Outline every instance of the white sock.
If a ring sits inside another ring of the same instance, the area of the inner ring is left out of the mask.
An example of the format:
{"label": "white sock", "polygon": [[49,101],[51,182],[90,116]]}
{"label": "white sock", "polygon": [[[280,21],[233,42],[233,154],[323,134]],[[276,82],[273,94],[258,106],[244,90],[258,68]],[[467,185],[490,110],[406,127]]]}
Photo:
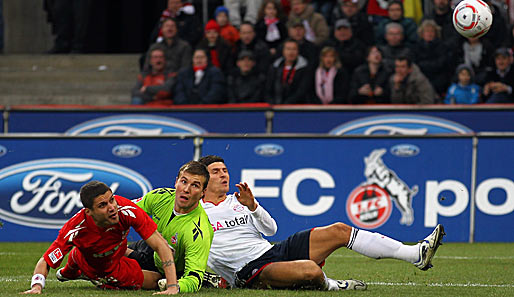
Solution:
{"label": "white sock", "polygon": [[339,290],[339,287],[336,281],[327,277],[325,273],[323,272],[325,280],[325,288],[323,289],[330,291],[335,290]]}
{"label": "white sock", "polygon": [[388,258],[400,259],[412,263],[419,261],[419,245],[405,245],[398,241],[378,233],[352,228],[350,240],[347,247],[361,254],[375,259]]}

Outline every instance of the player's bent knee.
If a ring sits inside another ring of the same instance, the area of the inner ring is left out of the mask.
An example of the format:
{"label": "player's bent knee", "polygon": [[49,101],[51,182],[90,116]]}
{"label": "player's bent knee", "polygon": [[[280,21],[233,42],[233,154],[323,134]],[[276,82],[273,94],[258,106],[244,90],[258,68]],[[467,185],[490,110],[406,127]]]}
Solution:
{"label": "player's bent knee", "polygon": [[305,281],[313,281],[318,279],[323,278],[323,272],[321,268],[313,261],[309,261],[307,262],[306,262],[303,268],[302,274]]}
{"label": "player's bent knee", "polygon": [[341,238],[341,237],[345,238],[349,238],[349,236],[351,233],[352,227],[343,223],[339,222],[332,224],[329,229],[335,238]]}

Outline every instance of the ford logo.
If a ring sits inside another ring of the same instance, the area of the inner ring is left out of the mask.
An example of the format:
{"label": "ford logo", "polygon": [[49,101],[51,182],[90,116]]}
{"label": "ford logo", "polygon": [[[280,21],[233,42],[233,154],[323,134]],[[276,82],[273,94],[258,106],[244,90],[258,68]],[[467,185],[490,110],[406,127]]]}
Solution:
{"label": "ford logo", "polygon": [[414,156],[419,154],[420,150],[417,146],[409,144],[400,144],[393,146],[390,150],[391,153],[396,156],[403,157],[409,157]]}
{"label": "ford logo", "polygon": [[121,144],[116,146],[112,149],[113,156],[114,155],[123,158],[131,158],[136,157],[141,154],[142,150],[139,146],[130,144]]}
{"label": "ford logo", "polygon": [[0,145],[0,157],[4,156],[7,152],[7,150],[4,146]]}
{"label": "ford logo", "polygon": [[255,148],[255,153],[259,155],[268,157],[275,156],[282,154],[284,152],[284,148],[280,145],[276,144],[262,144],[256,147]]}
{"label": "ford logo", "polygon": [[58,229],[76,212],[83,207],[79,195],[79,190],[82,185],[92,180],[98,180],[106,183],[115,192],[119,189],[118,194],[128,197],[140,197],[152,189],[150,182],[140,174],[128,168],[111,163],[90,159],[66,158],[43,159],[19,163],[0,170],[0,198],[0,218],[13,223],[26,226],[51,229]]}
{"label": "ford logo", "polygon": [[469,128],[458,123],[441,118],[421,115],[397,114],[392,115],[376,116],[367,117],[348,122],[340,125],[332,129],[328,134],[337,135],[415,135],[438,134],[466,134],[474,132]]}
{"label": "ford logo", "polygon": [[86,134],[105,135],[132,135],[136,136],[147,135],[151,136],[165,134],[191,134],[195,135],[208,133],[206,130],[192,123],[173,118],[153,115],[122,115],[118,116],[112,116],[99,118],[82,123],[67,130],[64,134],[71,135],[82,135]]}

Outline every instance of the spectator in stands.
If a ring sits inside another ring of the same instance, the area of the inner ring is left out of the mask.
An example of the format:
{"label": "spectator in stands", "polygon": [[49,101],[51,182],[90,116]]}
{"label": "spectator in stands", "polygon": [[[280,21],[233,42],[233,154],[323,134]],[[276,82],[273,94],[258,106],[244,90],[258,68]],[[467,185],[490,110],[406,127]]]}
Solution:
{"label": "spectator in stands", "polygon": [[217,23],[220,27],[220,35],[229,45],[233,47],[240,37],[239,32],[235,27],[230,24],[228,17],[228,11],[226,7],[222,6],[218,6],[215,11],[215,19]]}
{"label": "spectator in stands", "polygon": [[411,46],[415,44],[418,40],[417,27],[416,23],[412,19],[404,17],[404,9],[402,1],[398,0],[394,0],[389,2],[387,11],[388,13],[388,17],[383,19],[377,26],[375,29],[375,37],[378,44],[386,44],[385,35],[385,29],[386,25],[392,22],[396,22],[402,26],[405,37],[405,43],[407,46]]}
{"label": "spectator in stands", "polygon": [[280,6],[276,0],[264,0],[258,15],[258,20],[255,26],[255,30],[257,35],[257,38],[266,42],[269,48],[271,56],[275,56],[277,53],[277,49],[287,37],[287,31],[283,14]]}
{"label": "spectator in stands", "polygon": [[385,67],[380,49],[376,46],[372,46],[368,48],[367,55],[367,62],[356,68],[354,72],[350,83],[349,102],[353,104],[385,104],[390,103],[390,94],[389,79],[391,75],[391,69]]}
{"label": "spectator in stands", "polygon": [[313,102],[312,86],[313,82],[312,75],[307,60],[303,57],[299,55],[299,46],[295,40],[288,39],[284,43],[282,52],[283,56],[276,60],[270,67],[267,78],[266,87],[266,98],[270,104],[288,104],[311,103]]}
{"label": "spectator in stands", "polygon": [[221,104],[226,103],[226,86],[225,79],[222,72],[218,68],[213,66],[208,63],[208,56],[205,49],[196,49],[193,54],[192,62],[191,66],[180,71],[177,77],[174,92],[174,104]]}
{"label": "spectator in stands", "polygon": [[289,15],[289,19],[287,24],[289,28],[293,22],[297,22],[299,18],[300,19],[305,28],[306,33],[305,35],[305,39],[317,45],[321,45],[329,36],[329,28],[324,17],[320,14],[313,11],[315,10],[308,4],[308,0],[291,0],[291,11]]}
{"label": "spectator in stands", "polygon": [[[168,18],[163,20],[161,27],[162,37],[156,44],[161,44],[165,51],[166,63],[166,71],[170,73],[177,73],[181,69],[189,66],[191,59],[191,45],[177,36],[177,27],[176,22],[173,18]],[[143,69],[148,69],[150,60],[150,54],[147,54],[145,63]]]}
{"label": "spectator in stands", "polygon": [[437,96],[432,86],[429,81],[412,61],[411,57],[407,55],[408,56],[398,56],[395,60],[395,72],[390,78],[391,99],[391,103],[396,104],[434,104]]}
{"label": "spectator in stands", "polygon": [[463,63],[472,67],[473,70],[476,75],[475,80],[479,85],[483,85],[485,82],[485,76],[487,69],[494,68],[494,48],[490,42],[486,39],[480,38],[467,38],[465,42],[462,45],[462,49],[458,53],[458,61],[461,65]]}
{"label": "spectator in stands", "polygon": [[432,20],[424,20],[421,24],[418,31],[420,39],[413,48],[413,54],[415,63],[429,80],[438,94],[441,95],[447,90],[453,71],[450,72],[451,68],[448,67],[450,61],[447,60],[447,56],[446,54],[449,50],[441,40],[441,28]]}
{"label": "spectator in stands", "polygon": [[137,82],[132,91],[132,104],[142,105],[143,104],[148,104],[169,105],[173,104],[171,91],[174,83],[174,75],[166,70],[166,63],[165,50],[161,44],[154,44],[149,51],[150,67],[138,75]]}
{"label": "spectator in stands", "polygon": [[[299,47],[299,53],[302,57],[306,58],[308,62],[310,67],[314,68],[318,63],[319,55],[319,51],[317,46],[312,42],[306,40],[305,35],[306,34],[305,27],[303,23],[300,19],[296,19],[291,22],[288,22],[288,32],[289,38],[295,40]],[[282,47],[279,48],[282,49]]]}
{"label": "spectator in stands", "polygon": [[321,14],[326,19],[324,20],[329,20],[331,16],[332,12],[337,1],[331,0],[311,0],[311,4],[316,12]]}
{"label": "spectator in stands", "polygon": [[512,66],[513,62],[512,50],[502,47],[497,49],[494,56],[495,64],[495,68],[488,70],[485,77],[485,84],[483,87],[483,93],[486,103],[514,103],[514,96],[513,92],[514,84],[514,70]]}
{"label": "spectator in stands", "polygon": [[453,71],[457,65],[458,55],[458,51],[455,51],[455,49],[460,49],[464,39],[455,29],[453,25],[452,16],[453,11],[450,6],[449,0],[433,0],[434,7],[433,10],[428,12],[423,19],[433,19],[441,28],[441,39],[448,49],[452,49],[447,52],[447,58],[450,63],[447,67]]}
{"label": "spectator in stands", "polygon": [[373,45],[375,42],[375,38],[373,26],[368,17],[364,12],[359,9],[359,5],[358,0],[339,0],[339,5],[334,10],[332,16],[332,25],[339,19],[344,18],[348,19],[352,27],[353,36],[361,41],[367,46]]}
{"label": "spectator in stands", "polygon": [[227,80],[228,103],[245,103],[264,102],[264,88],[266,80],[266,74],[258,71],[256,67],[256,60],[253,52],[247,50],[243,50],[238,54],[237,63],[237,68],[233,69]]}
{"label": "spectator in stands", "polygon": [[317,98],[321,104],[347,104],[347,96],[349,88],[349,75],[341,66],[337,52],[333,47],[325,47],[321,50],[320,57],[320,62],[315,74],[315,93]]}
{"label": "spectator in stands", "polygon": [[456,72],[457,78],[458,76],[458,81],[450,86],[447,91],[444,101],[445,104],[474,104],[479,103],[481,90],[479,85],[478,85],[473,82],[474,76],[473,70],[468,64],[462,64],[457,67]]}
{"label": "spectator in stands", "polygon": [[350,76],[355,69],[355,68],[365,62],[366,45],[358,39],[354,37],[352,27],[350,23],[347,19],[340,19],[335,23],[333,37],[325,44],[335,48],[339,55],[339,58],[342,63],[343,68],[344,68]]}
{"label": "spectator in stands", "polygon": [[250,51],[254,54],[253,59],[256,64],[256,71],[263,74],[266,74],[268,69],[271,62],[271,58],[268,47],[265,42],[256,38],[256,36],[253,25],[248,22],[243,22],[240,27],[240,40],[236,44],[235,50],[237,56],[243,51]]}
{"label": "spectator in stands", "polygon": [[404,40],[403,27],[397,23],[393,22],[386,25],[386,29],[385,38],[387,42],[385,45],[380,45],[379,47],[382,53],[384,62],[388,68],[393,69],[395,64],[395,59],[399,56],[404,56],[408,55],[412,58],[412,53],[410,49],[404,44]]}
{"label": "spectator in stands", "polygon": [[[373,19],[373,24],[376,25],[380,24],[380,22],[389,17],[389,13],[388,8],[391,1],[375,0],[366,0],[367,7],[366,10],[368,16]],[[410,0],[406,1],[402,1],[403,11],[402,15],[406,18],[412,19],[417,25],[423,17],[423,4],[431,5],[431,0],[424,1],[420,0]],[[363,0],[359,0],[360,4]]]}
{"label": "spectator in stands", "polygon": [[482,38],[487,40],[496,48],[501,47],[504,43],[508,34],[508,29],[507,20],[503,16],[501,12],[501,6],[505,2],[501,1],[496,1],[486,0],[491,10],[492,14],[492,23],[491,27],[487,33]]}
{"label": "spectator in stands", "polygon": [[208,55],[210,61],[212,65],[217,67],[221,69],[223,73],[228,73],[232,67],[233,63],[232,56],[233,52],[233,48],[219,35],[220,29],[219,25],[214,20],[210,20],[205,27],[205,36],[200,42],[196,48],[204,49]]}
{"label": "spectator in stands", "polygon": [[56,36],[53,47],[48,52],[52,54],[73,53],[83,53],[85,50],[85,44],[89,19],[91,0],[77,0],[73,1],[67,0],[54,0],[49,2],[47,7],[48,11],[48,18],[52,25],[52,31]]}
{"label": "spectator in stands", "polygon": [[189,3],[184,3],[180,0],[168,0],[167,8],[162,13],[159,21],[156,25],[151,36],[151,42],[158,41],[158,37],[163,35],[160,29],[160,24],[167,18],[172,18],[175,20],[178,30],[178,36],[189,43],[191,47],[195,47],[202,37],[203,35],[202,25],[199,18],[196,14],[195,7]]}
{"label": "spectator in stands", "polygon": [[[230,21],[234,26],[239,27],[243,20],[252,24],[256,24],[258,11],[261,4],[262,0],[224,0],[224,6],[228,8],[229,11]],[[241,8],[245,6],[245,10],[244,19],[241,15]]]}

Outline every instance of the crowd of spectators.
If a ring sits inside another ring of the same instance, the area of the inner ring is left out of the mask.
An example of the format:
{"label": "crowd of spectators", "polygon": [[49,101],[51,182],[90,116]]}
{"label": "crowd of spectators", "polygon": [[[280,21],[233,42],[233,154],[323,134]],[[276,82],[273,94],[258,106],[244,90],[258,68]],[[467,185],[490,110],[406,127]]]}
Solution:
{"label": "crowd of spectators", "polygon": [[513,103],[514,74],[512,48],[514,44],[513,31],[503,3],[498,0],[487,0],[493,11],[493,24],[490,32],[480,39],[462,37],[454,30],[452,22],[452,7],[459,1],[441,0],[426,0],[430,5],[419,0],[275,0],[224,0],[224,6],[216,7],[207,23],[202,25],[200,14],[189,1],[170,0],[151,36],[155,42],[141,58],[141,72],[132,93],[132,104],[211,104],[264,102],[275,104],[437,104]]}

